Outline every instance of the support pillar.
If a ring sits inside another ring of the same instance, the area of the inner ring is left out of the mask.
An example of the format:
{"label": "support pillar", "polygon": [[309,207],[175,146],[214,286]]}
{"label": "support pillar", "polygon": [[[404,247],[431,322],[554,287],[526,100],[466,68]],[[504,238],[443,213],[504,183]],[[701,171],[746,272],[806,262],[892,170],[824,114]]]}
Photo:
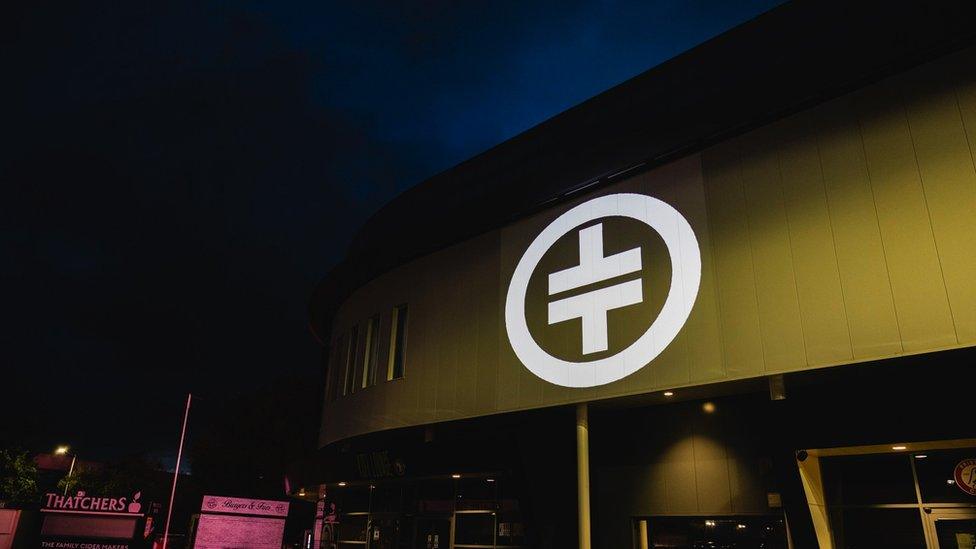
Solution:
{"label": "support pillar", "polygon": [[638,533],[637,531],[638,539],[637,544],[638,549],[649,549],[648,527],[648,523],[646,519],[642,519],[638,521]]}
{"label": "support pillar", "polygon": [[578,504],[579,524],[579,549],[591,549],[590,497],[589,466],[588,403],[577,404],[576,414],[577,464]]}

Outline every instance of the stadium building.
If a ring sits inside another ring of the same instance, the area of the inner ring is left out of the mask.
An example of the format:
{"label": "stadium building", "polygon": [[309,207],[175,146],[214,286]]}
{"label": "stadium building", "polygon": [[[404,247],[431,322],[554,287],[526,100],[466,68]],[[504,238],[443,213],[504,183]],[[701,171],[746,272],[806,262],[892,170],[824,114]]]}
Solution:
{"label": "stadium building", "polygon": [[317,541],[322,547],[386,549],[543,548],[972,548],[976,539],[976,426],[972,412],[976,349],[976,3],[797,3],[780,6],[414,187],[382,208],[359,232],[344,261],[323,280],[311,302],[311,325],[326,354],[327,370],[319,455],[297,486],[318,487],[321,500]]}

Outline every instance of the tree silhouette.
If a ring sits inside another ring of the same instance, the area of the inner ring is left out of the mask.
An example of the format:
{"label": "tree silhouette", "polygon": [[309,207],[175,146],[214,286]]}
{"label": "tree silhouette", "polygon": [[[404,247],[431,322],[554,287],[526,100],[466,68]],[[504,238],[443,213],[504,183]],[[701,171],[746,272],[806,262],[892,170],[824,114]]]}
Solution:
{"label": "tree silhouette", "polygon": [[5,449],[0,451],[0,499],[18,502],[33,502],[37,500],[38,494],[37,481],[38,473],[37,468],[26,451]]}

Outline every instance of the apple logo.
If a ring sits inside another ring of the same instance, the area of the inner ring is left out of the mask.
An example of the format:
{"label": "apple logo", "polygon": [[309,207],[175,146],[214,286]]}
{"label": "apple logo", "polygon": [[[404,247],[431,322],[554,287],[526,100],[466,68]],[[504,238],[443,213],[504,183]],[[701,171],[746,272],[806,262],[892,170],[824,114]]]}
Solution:
{"label": "apple logo", "polygon": [[133,497],[131,502],[129,504],[127,510],[130,513],[138,513],[141,509],[141,503],[138,502],[141,496],[141,492],[137,492]]}

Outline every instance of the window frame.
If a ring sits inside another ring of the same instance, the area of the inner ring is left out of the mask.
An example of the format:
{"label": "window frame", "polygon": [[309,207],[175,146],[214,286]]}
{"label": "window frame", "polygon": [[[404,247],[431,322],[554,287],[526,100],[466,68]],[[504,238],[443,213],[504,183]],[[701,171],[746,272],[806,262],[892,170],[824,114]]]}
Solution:
{"label": "window frame", "polygon": [[[408,330],[409,310],[407,303],[402,303],[393,307],[391,315],[390,341],[386,380],[391,381],[405,378],[406,362],[406,350]],[[399,353],[400,369],[399,376],[396,375],[396,361]],[[402,315],[403,321],[401,326],[400,320]],[[400,345],[396,345],[399,337]]]}
{"label": "window frame", "polygon": [[338,397],[338,387],[342,379],[340,373],[340,366],[341,348],[343,341],[341,334],[333,342],[329,351],[326,375],[326,402],[334,402]]}
{"label": "window frame", "polygon": [[356,375],[356,357],[358,345],[358,327],[354,325],[348,330],[345,358],[345,375],[343,385],[343,396],[355,393],[356,389],[356,385],[355,381]]}
{"label": "window frame", "polygon": [[379,315],[374,315],[365,322],[365,334],[363,355],[361,387],[363,389],[376,384],[376,377],[379,359],[379,334],[380,328]]}

